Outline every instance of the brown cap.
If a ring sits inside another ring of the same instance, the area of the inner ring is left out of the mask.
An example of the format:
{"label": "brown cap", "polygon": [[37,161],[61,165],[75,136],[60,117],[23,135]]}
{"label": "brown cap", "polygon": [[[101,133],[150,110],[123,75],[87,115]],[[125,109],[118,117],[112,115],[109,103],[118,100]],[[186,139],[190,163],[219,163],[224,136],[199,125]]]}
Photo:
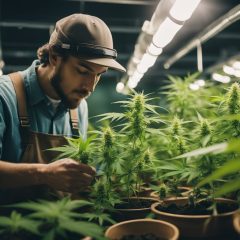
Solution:
{"label": "brown cap", "polygon": [[55,29],[51,35],[49,42],[50,45],[54,45],[59,47],[64,50],[70,51],[74,55],[88,62],[94,63],[99,65],[104,66],[117,70],[125,72],[125,68],[116,61],[117,53],[115,49],[113,49],[113,44],[112,35],[107,25],[100,19],[94,16],[83,14],[73,14],[59,20],[56,24]]}

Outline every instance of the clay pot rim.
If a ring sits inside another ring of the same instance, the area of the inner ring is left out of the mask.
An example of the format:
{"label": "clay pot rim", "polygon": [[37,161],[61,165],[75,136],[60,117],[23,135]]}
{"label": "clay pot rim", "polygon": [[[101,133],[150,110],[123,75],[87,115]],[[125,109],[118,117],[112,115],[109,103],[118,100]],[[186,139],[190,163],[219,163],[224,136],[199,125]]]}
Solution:
{"label": "clay pot rim", "polygon": [[[154,202],[151,206],[151,211],[155,214],[161,213],[162,215],[169,216],[177,218],[197,219],[201,219],[213,217],[223,217],[228,216],[234,214],[239,211],[238,207],[236,210],[230,212],[224,213],[219,214],[215,216],[209,215],[211,214],[205,215],[192,215],[176,214],[160,211],[156,209],[157,206],[161,204],[161,202],[165,202],[163,201],[155,203]],[[236,203],[237,205],[237,201],[231,200],[232,199],[222,198],[216,198],[215,200],[222,202],[226,201],[230,203]],[[183,200],[188,199],[185,197],[182,197],[178,198],[165,200],[168,201]]]}
{"label": "clay pot rim", "polygon": [[236,231],[240,234],[240,210],[238,210],[238,211],[234,217],[233,222],[234,227]]}
{"label": "clay pot rim", "polygon": [[[133,211],[133,212],[146,210],[151,209],[152,204],[150,207],[144,208],[135,208],[137,209],[127,208],[124,209],[120,208],[114,208],[118,211],[122,211],[122,212],[126,211],[130,212]],[[160,200],[154,198],[146,197],[130,197],[130,199],[138,199],[147,200],[151,200],[155,203],[160,203]],[[128,198],[124,198],[122,199],[126,199]]]}
{"label": "clay pot rim", "polygon": [[124,225],[129,223],[142,222],[154,222],[164,224],[166,226],[168,226],[173,229],[174,235],[169,239],[172,240],[177,240],[179,237],[179,230],[175,225],[165,221],[161,220],[146,218],[142,219],[138,219],[123,221],[115,224],[109,227],[105,232],[104,236],[107,237],[108,234],[110,230],[119,226]]}

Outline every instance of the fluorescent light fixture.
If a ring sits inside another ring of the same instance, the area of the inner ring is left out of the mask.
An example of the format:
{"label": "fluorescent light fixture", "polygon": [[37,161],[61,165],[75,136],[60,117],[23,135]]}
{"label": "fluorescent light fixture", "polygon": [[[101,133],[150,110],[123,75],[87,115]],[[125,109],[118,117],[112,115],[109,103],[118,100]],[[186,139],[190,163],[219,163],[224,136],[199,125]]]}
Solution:
{"label": "fluorescent light fixture", "polygon": [[199,79],[195,81],[195,85],[196,84],[201,87],[205,86],[205,80],[201,79]]}
{"label": "fluorescent light fixture", "polygon": [[144,74],[139,72],[136,70],[130,78],[131,79],[135,82],[139,82],[141,78],[142,78]]}
{"label": "fluorescent light fixture", "polygon": [[236,77],[240,77],[240,70],[235,70],[234,76],[235,75]]}
{"label": "fluorescent light fixture", "polygon": [[185,21],[189,19],[194,11],[197,7],[201,0],[176,0],[174,4],[170,10],[170,15],[175,19],[181,21]]}
{"label": "fluorescent light fixture", "polygon": [[120,93],[120,91],[121,93],[124,88],[124,83],[122,82],[118,82],[116,86],[116,91]]}
{"label": "fluorescent light fixture", "polygon": [[137,71],[137,69],[134,73],[129,79],[127,84],[129,88],[135,88],[140,80],[143,76],[144,74]]}
{"label": "fluorescent light fixture", "polygon": [[239,70],[240,70],[240,61],[235,61],[232,65],[234,69]]}
{"label": "fluorescent light fixture", "polygon": [[167,44],[171,42],[171,41],[179,30],[181,29],[182,25],[177,24],[167,17],[161,24],[155,34],[154,33],[153,39],[152,41],[154,45],[160,48],[162,48],[166,46]]}
{"label": "fluorescent light fixture", "polygon": [[223,65],[223,70],[226,74],[233,75],[235,74],[235,69],[229,66],[225,65]]}
{"label": "fluorescent light fixture", "polygon": [[133,57],[132,59],[133,63],[138,64],[140,61],[140,59],[134,56]]}
{"label": "fluorescent light fixture", "polygon": [[128,86],[128,87],[132,89],[136,87],[138,84],[139,83],[132,80],[130,78],[127,84]]}
{"label": "fluorescent light fixture", "polygon": [[150,67],[154,65],[154,63],[155,63],[158,56],[151,55],[147,53],[145,53],[142,58],[140,62],[137,66],[137,71],[140,73],[145,73]]}
{"label": "fluorescent light fixture", "polygon": [[192,90],[197,91],[200,87],[198,84],[192,83],[190,85],[189,83],[189,88]]}
{"label": "fluorescent light fixture", "polygon": [[231,79],[230,78],[229,76],[225,76],[217,73],[213,73],[212,76],[212,78],[216,81],[224,83],[229,83]]}
{"label": "fluorescent light fixture", "polygon": [[156,47],[152,42],[148,48],[147,47],[147,52],[153,55],[160,55],[162,52],[163,51],[162,48]]}

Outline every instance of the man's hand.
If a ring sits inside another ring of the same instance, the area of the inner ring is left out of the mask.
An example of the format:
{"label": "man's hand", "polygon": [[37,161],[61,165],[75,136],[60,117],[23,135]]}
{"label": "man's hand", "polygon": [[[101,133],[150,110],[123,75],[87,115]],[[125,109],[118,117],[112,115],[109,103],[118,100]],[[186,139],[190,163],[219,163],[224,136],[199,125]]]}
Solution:
{"label": "man's hand", "polygon": [[43,167],[42,176],[41,182],[48,185],[56,190],[73,193],[79,192],[83,190],[88,188],[92,181],[96,173],[95,169],[85,164],[79,163],[72,159],[66,159],[61,159],[52,163],[48,164]]}

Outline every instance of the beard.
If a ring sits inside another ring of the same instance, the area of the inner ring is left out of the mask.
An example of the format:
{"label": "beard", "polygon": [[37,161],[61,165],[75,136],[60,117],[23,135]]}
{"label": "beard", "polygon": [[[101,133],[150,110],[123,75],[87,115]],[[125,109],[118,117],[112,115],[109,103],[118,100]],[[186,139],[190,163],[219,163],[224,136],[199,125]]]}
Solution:
{"label": "beard", "polygon": [[59,71],[52,77],[51,82],[51,84],[65,106],[67,108],[73,109],[77,107],[80,103],[81,99],[86,98],[91,94],[88,90],[84,89],[79,89],[72,91],[72,94],[78,94],[76,95],[80,96],[80,100],[72,99],[71,99],[65,94],[63,89],[61,86],[61,82],[62,80],[60,71]]}

